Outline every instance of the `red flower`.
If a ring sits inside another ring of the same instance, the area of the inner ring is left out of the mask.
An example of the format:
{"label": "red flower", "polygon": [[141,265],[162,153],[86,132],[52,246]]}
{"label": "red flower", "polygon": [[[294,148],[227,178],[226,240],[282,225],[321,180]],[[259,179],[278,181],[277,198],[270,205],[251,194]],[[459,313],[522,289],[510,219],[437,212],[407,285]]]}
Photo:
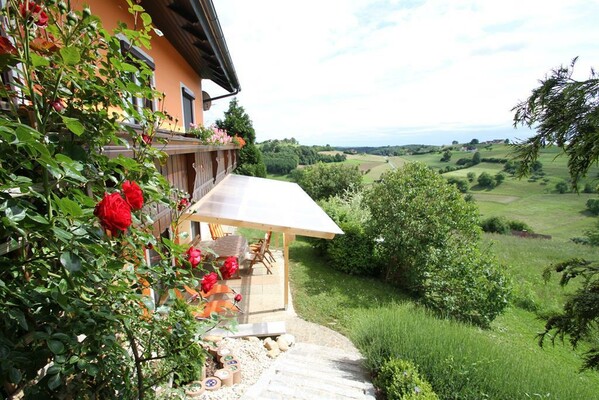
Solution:
{"label": "red flower", "polygon": [[65,109],[65,106],[62,100],[61,99],[57,99],[52,102],[51,101],[51,105],[55,111],[60,113],[61,112]]}
{"label": "red flower", "polygon": [[190,203],[188,199],[186,198],[182,198],[179,202],[177,208],[180,211],[188,207]]}
{"label": "red flower", "polygon": [[220,269],[219,269],[221,273],[223,279],[229,279],[234,276],[237,272],[239,268],[237,257],[233,256],[229,256],[224,262]]}
{"label": "red flower", "polygon": [[115,234],[119,231],[126,231],[132,222],[130,205],[123,199],[119,193],[106,194],[105,194],[103,199],[95,206],[94,215],[98,217],[102,226],[108,230]]}
{"label": "red flower", "polygon": [[13,44],[12,44],[8,38],[4,37],[0,37],[0,55],[16,55],[17,51]]}
{"label": "red flower", "polygon": [[125,198],[133,210],[138,210],[142,208],[144,203],[142,190],[141,189],[136,182],[127,180],[123,183],[122,188]]}
{"label": "red flower", "polygon": [[202,258],[201,255],[201,250],[197,249],[193,246],[188,249],[186,253],[187,257],[187,259],[191,264],[192,268],[196,268],[199,263],[200,263]]}
{"label": "red flower", "polygon": [[47,25],[48,19],[47,15],[38,4],[35,3],[35,1],[25,1],[19,5],[19,9],[20,13],[23,18],[28,20],[32,18],[35,24],[41,27]]}
{"label": "red flower", "polygon": [[207,293],[212,289],[217,282],[218,280],[218,276],[215,272],[211,272],[203,276],[201,283],[201,286],[202,292]]}
{"label": "red flower", "polygon": [[142,141],[147,145],[151,145],[152,141],[152,139],[149,135],[145,134],[142,134]]}
{"label": "red flower", "polygon": [[238,293],[238,294],[235,295],[234,300],[237,303],[242,301],[242,295]]}

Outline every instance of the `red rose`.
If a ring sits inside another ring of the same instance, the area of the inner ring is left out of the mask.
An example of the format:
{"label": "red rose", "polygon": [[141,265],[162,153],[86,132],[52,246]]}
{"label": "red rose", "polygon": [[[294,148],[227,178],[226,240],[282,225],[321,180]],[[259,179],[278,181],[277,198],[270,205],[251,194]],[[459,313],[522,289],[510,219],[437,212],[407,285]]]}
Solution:
{"label": "red rose", "polygon": [[65,109],[65,106],[62,100],[60,99],[55,99],[51,104],[51,105],[55,111],[60,113],[61,112]]}
{"label": "red rose", "polygon": [[223,279],[229,279],[235,275],[239,268],[237,257],[233,256],[229,256],[224,262],[220,269],[219,269],[221,273]]}
{"label": "red rose", "polygon": [[21,16],[25,19],[33,19],[34,23],[39,26],[44,26],[48,23],[48,18],[47,14],[43,11],[41,7],[33,1],[25,1],[19,5],[19,9]]}
{"label": "red rose", "polygon": [[212,289],[217,282],[218,280],[218,275],[214,272],[209,272],[211,273],[205,275],[202,279],[201,284],[202,292],[207,293]]}
{"label": "red rose", "polygon": [[152,139],[149,135],[145,134],[142,134],[142,141],[147,145],[151,145],[152,141]]}
{"label": "red rose", "polygon": [[201,250],[197,249],[193,246],[188,249],[186,253],[187,257],[187,259],[191,264],[192,268],[196,268],[199,263],[200,263],[202,258],[201,255]]}
{"label": "red rose", "polygon": [[179,202],[177,208],[180,211],[188,207],[189,205],[190,204],[188,199],[186,198],[182,198]]}
{"label": "red rose", "polygon": [[242,295],[240,294],[236,294],[234,298],[234,301],[237,303],[242,301]]}
{"label": "red rose", "polygon": [[17,50],[9,39],[5,37],[0,37],[0,55],[15,55],[17,54]]}
{"label": "red rose", "polygon": [[103,199],[95,206],[94,215],[98,217],[102,226],[108,230],[115,234],[119,231],[126,231],[132,222],[131,215],[131,206],[123,199],[119,193],[106,194],[105,194]]}
{"label": "red rose", "polygon": [[138,210],[142,208],[144,203],[142,190],[137,184],[136,182],[127,180],[123,183],[122,188],[125,198],[133,210]]}

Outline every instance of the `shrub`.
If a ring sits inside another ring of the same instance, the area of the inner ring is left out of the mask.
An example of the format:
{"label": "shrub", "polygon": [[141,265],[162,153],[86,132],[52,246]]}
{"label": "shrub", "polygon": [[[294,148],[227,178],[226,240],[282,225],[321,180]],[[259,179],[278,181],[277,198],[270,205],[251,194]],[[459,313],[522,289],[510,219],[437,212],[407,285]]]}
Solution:
{"label": "shrub", "polygon": [[501,172],[500,172],[495,175],[495,182],[496,186],[500,185],[505,179],[505,175]]}
{"label": "shrub", "polygon": [[473,155],[472,160],[472,164],[475,165],[479,164],[481,161],[481,156],[479,151],[476,151]]}
{"label": "shrub", "polygon": [[461,158],[456,161],[456,165],[465,166],[471,166],[472,164],[472,159],[470,158]]}
{"label": "shrub", "polygon": [[476,178],[476,173],[472,172],[468,172],[467,174],[467,178],[470,183],[472,183]]}
{"label": "shrub", "polygon": [[563,194],[568,192],[569,190],[569,186],[567,182],[565,181],[560,181],[562,182],[558,182],[555,187],[558,193]]}
{"label": "shrub", "polygon": [[458,190],[462,193],[466,193],[468,191],[469,187],[468,183],[466,180],[458,178],[452,177],[451,177],[447,179],[447,183],[455,185]]}
{"label": "shrub", "polygon": [[589,211],[593,214],[595,215],[599,215],[599,199],[588,199],[586,203],[586,206]]}
{"label": "shrub", "polygon": [[499,217],[495,216],[486,219],[481,222],[481,227],[484,232],[493,233],[505,234],[509,234],[512,230],[533,232],[532,228],[525,223],[521,221],[513,220],[509,220],[502,216]]}
{"label": "shrub", "polygon": [[483,188],[494,188],[496,184],[496,181],[492,175],[491,175],[487,172],[482,172],[479,176],[477,180],[478,185]]}
{"label": "shrub", "polygon": [[480,234],[476,206],[465,201],[455,187],[446,183],[443,178],[420,163],[409,163],[401,169],[387,172],[365,197],[365,203],[373,216],[368,220],[369,229],[383,239],[376,245],[382,260],[385,264],[385,279],[398,285],[418,296],[430,307],[442,314],[486,326],[507,304],[507,284],[497,264],[490,258],[480,256],[478,249]]}
{"label": "shrub", "polygon": [[425,379],[421,378],[415,366],[412,362],[403,360],[396,358],[392,358],[385,362],[382,366],[374,383],[378,387],[384,392],[388,400],[415,400],[419,399],[426,400],[437,400],[438,396],[434,392],[431,386]]}
{"label": "shrub", "polygon": [[594,193],[596,191],[592,184],[588,182],[586,183],[585,183],[583,191],[585,193]]}
{"label": "shrub", "polygon": [[333,268],[352,275],[377,275],[379,270],[374,259],[374,239],[366,232],[365,227],[370,216],[369,212],[362,206],[363,193],[359,191],[348,191],[342,195],[333,197],[320,203],[321,207],[338,225],[344,231],[344,235],[338,235],[332,240],[319,239],[313,242],[320,251],[324,253]]}
{"label": "shrub", "polygon": [[357,166],[352,167],[341,164],[330,164],[319,163],[302,169],[295,170],[293,173],[293,179],[315,200],[325,199],[337,195],[341,195],[347,190],[353,187],[360,187],[362,184],[362,176]]}

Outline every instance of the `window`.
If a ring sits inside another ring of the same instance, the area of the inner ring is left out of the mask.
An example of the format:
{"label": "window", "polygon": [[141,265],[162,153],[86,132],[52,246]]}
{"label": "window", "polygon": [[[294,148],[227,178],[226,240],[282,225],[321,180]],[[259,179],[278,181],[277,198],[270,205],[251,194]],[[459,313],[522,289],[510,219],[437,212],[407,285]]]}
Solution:
{"label": "window", "polygon": [[[130,63],[137,66],[144,64],[153,72],[155,69],[155,64],[152,58],[140,49],[134,46],[131,46],[127,40],[121,38],[121,52],[126,55]],[[145,108],[155,111],[155,107],[154,100],[150,98],[146,98],[135,96],[131,94],[128,100],[133,105],[136,112],[141,114]],[[130,73],[130,77],[137,85],[152,88],[154,87],[154,75],[142,77],[141,73]],[[140,121],[136,119],[134,115],[126,115],[126,121],[133,124],[139,124]]]}
{"label": "window", "polygon": [[195,96],[192,91],[182,85],[182,105],[184,125],[185,130],[188,130],[191,124],[195,122],[194,115],[194,104]]}

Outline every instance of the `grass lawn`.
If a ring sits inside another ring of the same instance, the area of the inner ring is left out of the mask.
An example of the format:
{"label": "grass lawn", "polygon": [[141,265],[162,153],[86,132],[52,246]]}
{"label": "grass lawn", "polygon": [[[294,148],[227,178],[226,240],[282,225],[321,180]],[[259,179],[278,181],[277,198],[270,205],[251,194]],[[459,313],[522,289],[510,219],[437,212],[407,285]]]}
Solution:
{"label": "grass lawn", "polygon": [[[467,325],[438,319],[430,315],[394,288],[374,279],[350,276],[330,269],[307,242],[300,239],[293,243],[291,250],[291,278],[294,306],[299,315],[306,319],[332,328],[352,338],[363,351],[385,351],[410,359],[416,363],[435,389],[445,393],[447,398],[464,398],[467,388],[471,386],[474,398],[528,398],[593,399],[599,398],[599,373],[577,373],[581,361],[579,354],[562,345],[538,347],[535,336],[544,325],[535,313],[513,306],[494,321],[490,329],[484,330]],[[497,253],[503,254],[502,261],[508,263],[515,280],[527,282],[539,302],[544,302],[557,290],[554,282],[543,292],[538,277],[546,262],[557,253],[561,256],[578,253],[582,249],[576,246],[549,251],[544,242],[539,244],[523,239],[490,236],[486,238]],[[377,347],[381,343],[397,342],[397,348]],[[516,260],[512,260],[511,254],[520,254]],[[372,360],[382,355],[371,354]],[[491,397],[483,397],[480,393],[488,393]],[[446,394],[455,390],[455,397]]]}

